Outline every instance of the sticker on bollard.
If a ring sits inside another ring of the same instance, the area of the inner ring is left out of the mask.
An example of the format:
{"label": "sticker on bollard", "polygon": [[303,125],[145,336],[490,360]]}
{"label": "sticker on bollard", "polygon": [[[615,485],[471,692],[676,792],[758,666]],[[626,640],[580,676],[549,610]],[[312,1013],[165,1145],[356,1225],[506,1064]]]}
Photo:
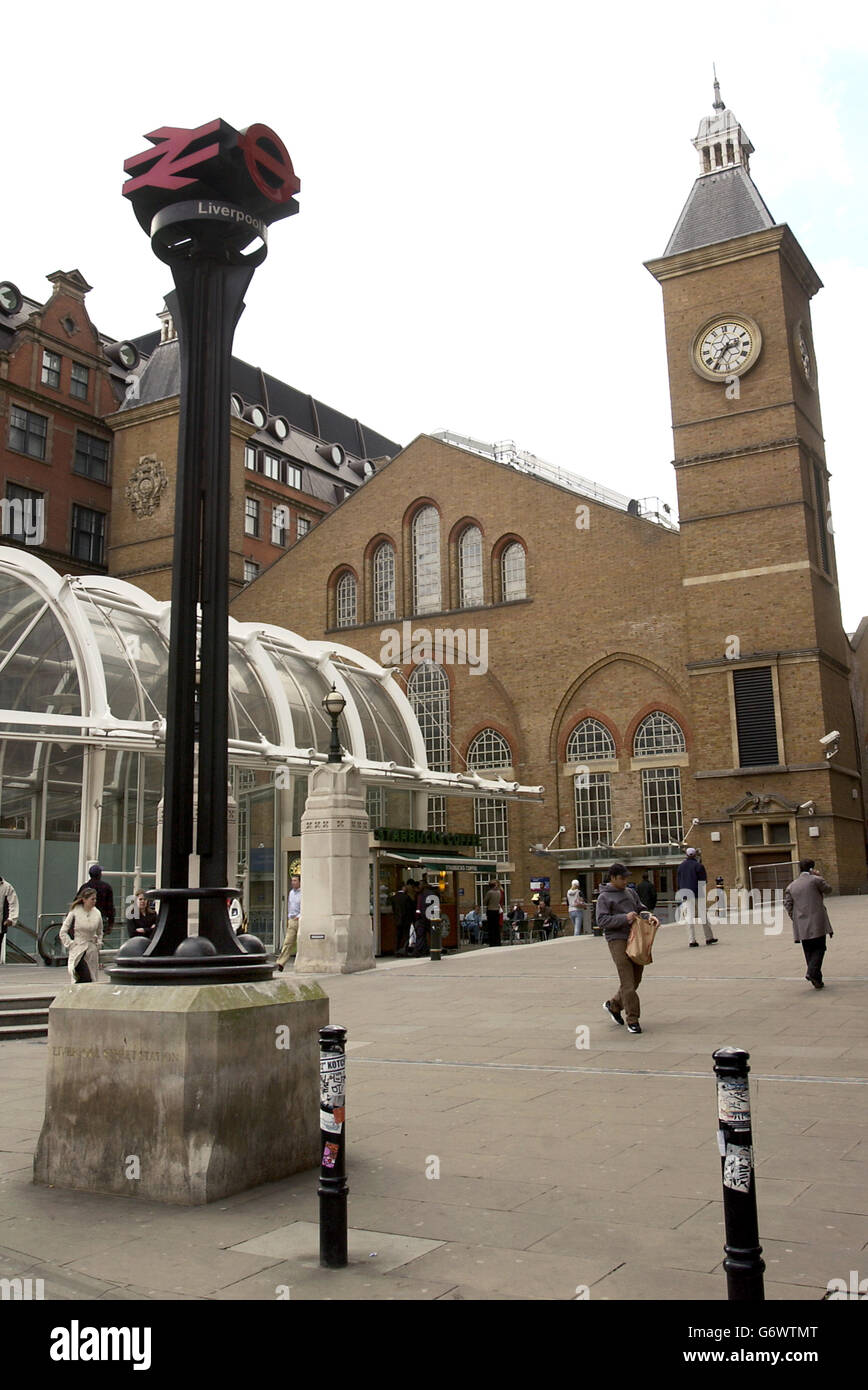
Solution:
{"label": "sticker on bollard", "polygon": [[724,1186],[730,1190],[742,1193],[749,1193],[753,1164],[752,1148],[727,1143],[724,1159],[723,1176]]}
{"label": "sticker on bollard", "polygon": [[348,1264],[347,1241],[347,1203],[348,1187],[346,1177],[346,1058],[345,1054],[346,1030],[335,1024],[320,1029],[320,1123],[322,1147],[321,1170],[318,1189],[320,1226],[320,1266],[327,1268],[343,1268]]}
{"label": "sticker on bollard", "polygon": [[732,1078],[728,1079],[718,1079],[717,1087],[718,1105],[718,1117],[721,1122],[737,1123],[750,1114],[748,1083],[746,1078]]}

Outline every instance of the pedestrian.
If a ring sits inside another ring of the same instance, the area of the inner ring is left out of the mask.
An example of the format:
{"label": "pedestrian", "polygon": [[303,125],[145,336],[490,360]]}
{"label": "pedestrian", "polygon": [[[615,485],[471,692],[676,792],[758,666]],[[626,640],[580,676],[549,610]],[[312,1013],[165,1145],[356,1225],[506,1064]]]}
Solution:
{"label": "pedestrian", "polygon": [[414,955],[419,957],[430,954],[429,941],[429,922],[440,919],[440,894],[436,883],[429,882],[427,875],[423,873],[416,899],[414,926],[416,938]]}
{"label": "pedestrian", "polygon": [[16,891],[11,883],[0,875],[0,963],[5,961],[6,936],[8,928],[17,926],[19,918],[19,904]]}
{"label": "pedestrian", "polygon": [[282,973],[297,945],[297,941],[300,923],[301,905],[301,884],[300,875],[294,873],[291,877],[287,908],[287,926],[285,936],[281,950],[276,960],[276,969]]}
{"label": "pedestrian", "polygon": [[830,886],[815,868],[815,860],[802,858],[799,862],[800,875],[784,890],[784,906],[793,923],[794,942],[802,944],[807,968],[806,979],[817,989],[823,989],[822,967],[826,946],[826,936],[833,936],[833,931],[823,899],[826,894],[831,891]]}
{"label": "pedestrian", "polygon": [[602,937],[604,932],[597,924],[597,904],[599,899],[599,895],[605,883],[601,882],[595,886],[592,892],[592,899],[590,913],[591,928],[593,936]]}
{"label": "pedestrian", "polygon": [[144,890],[139,890],[134,896],[134,902],[126,912],[128,937],[142,936],[149,940],[153,935],[157,922],[157,915]]}
{"label": "pedestrian", "polygon": [[115,919],[115,911],[113,891],[110,885],[102,879],[103,869],[99,863],[95,863],[89,868],[89,880],[81,885],[77,891],[77,896],[81,894],[87,889],[92,889],[95,893],[96,905],[101,915],[105,929],[110,933],[114,925]]}
{"label": "pedestrian", "polygon": [[416,886],[414,879],[410,878],[394,894],[391,901],[396,934],[396,942],[395,955],[407,955],[410,931],[414,919],[415,909]]}
{"label": "pedestrian", "polygon": [[571,883],[571,887],[567,890],[566,899],[569,915],[573,925],[573,936],[579,936],[583,934],[584,926],[584,910],[587,906],[580,889],[579,881],[574,879]]}
{"label": "pedestrian", "polygon": [[705,913],[701,906],[705,896],[705,887],[700,891],[699,885],[707,883],[707,873],[693,846],[688,846],[684,858],[677,871],[677,883],[678,893],[675,900],[681,904],[681,920],[689,925],[689,947],[698,947],[695,928],[698,921],[702,924],[706,945],[716,944],[717,940],[707,922]]}
{"label": "pedestrian", "polygon": [[[602,929],[618,974],[619,987],[615,995],[603,1004],[604,1009],[615,1023],[623,1026],[626,1018],[627,1031],[633,1035],[641,1033],[638,989],[644,969],[627,955],[627,945],[631,926],[643,909],[635,888],[627,885],[627,870],[623,864],[616,863],[609,869],[608,884],[602,887],[599,893],[596,910],[598,927]],[[650,923],[657,926],[657,919],[651,915]]]}
{"label": "pedestrian", "polygon": [[657,904],[657,892],[646,871],[643,875],[640,881],[636,886],[636,892],[646,910],[653,912]]}
{"label": "pedestrian", "polygon": [[492,876],[487,886],[484,898],[484,906],[486,914],[486,928],[488,944],[491,947],[499,947],[501,943],[501,922],[502,892],[498,880]]}
{"label": "pedestrian", "polygon": [[68,970],[72,983],[97,982],[99,973],[99,952],[103,938],[103,918],[96,904],[97,898],[96,889],[85,886],[73,901],[60,929],[60,939],[68,952]]}
{"label": "pedestrian", "polygon": [[507,918],[511,926],[512,939],[516,942],[520,940],[521,928],[527,923],[527,915],[521,902],[513,904],[508,913]]}

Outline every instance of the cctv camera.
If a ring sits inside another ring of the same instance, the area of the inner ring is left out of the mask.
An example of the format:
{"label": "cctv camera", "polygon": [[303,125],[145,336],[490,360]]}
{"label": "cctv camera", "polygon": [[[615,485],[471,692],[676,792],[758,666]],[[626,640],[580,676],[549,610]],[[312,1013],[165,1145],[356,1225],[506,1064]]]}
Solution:
{"label": "cctv camera", "polygon": [[819,741],[822,746],[826,747],[833,743],[838,742],[841,736],[839,731],[833,731],[821,737]]}
{"label": "cctv camera", "polygon": [[564,833],[565,833],[566,829],[566,827],[562,825],[559,828],[559,834]]}

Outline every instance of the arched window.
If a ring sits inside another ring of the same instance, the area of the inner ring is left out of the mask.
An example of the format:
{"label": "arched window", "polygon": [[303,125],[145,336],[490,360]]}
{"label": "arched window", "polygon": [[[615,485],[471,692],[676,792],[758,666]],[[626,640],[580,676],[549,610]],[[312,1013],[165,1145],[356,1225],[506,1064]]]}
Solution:
{"label": "arched window", "polygon": [[523,599],[527,596],[526,583],[526,556],[524,548],[519,542],[513,542],[504,549],[501,559],[502,597],[504,602]]}
{"label": "arched window", "polygon": [[[642,769],[643,806],[647,844],[677,847],[683,838],[683,816],[680,766],[658,766]],[[677,722],[669,715],[657,710],[645,718],[638,727],[634,741],[634,756],[678,755],[687,751],[683,732]]]}
{"label": "arched window", "polygon": [[414,612],[420,614],[441,610],[440,524],[437,510],[431,506],[425,506],[415,516],[412,529],[413,553],[413,582]]}
{"label": "arched window", "polygon": [[[448,771],[450,762],[450,739],[451,719],[449,683],[443,668],[434,662],[426,661],[415,668],[408,682],[408,697],[418,720],[424,740],[429,768],[435,771]],[[446,805],[444,796],[428,796],[428,826],[429,830],[446,831]]]}
{"label": "arched window", "polygon": [[477,526],[467,526],[461,534],[458,547],[459,577],[459,607],[470,607],[482,604],[484,600],[483,579],[482,534]]}
{"label": "arched window", "polygon": [[643,719],[636,732],[634,740],[634,756],[655,756],[674,753],[682,753],[686,751],[686,745],[683,733],[677,722],[671,716],[657,709]]}
{"label": "arched window", "polygon": [[338,582],[336,592],[336,626],[340,628],[354,626],[357,621],[357,589],[356,580],[353,574],[347,571],[342,574]]}
{"label": "arched window", "polygon": [[511,751],[507,740],[494,729],[486,728],[474,737],[468,750],[466,766],[470,769],[494,769],[512,767]]}
{"label": "arched window", "polygon": [[374,551],[373,564],[373,600],[374,622],[384,621],[396,618],[395,590],[395,552],[390,542],[384,542]]}
{"label": "arched window", "polygon": [[589,718],[582,721],[569,736],[566,749],[566,762],[582,764],[597,760],[613,759],[615,755],[615,745],[611,733],[599,720]]}

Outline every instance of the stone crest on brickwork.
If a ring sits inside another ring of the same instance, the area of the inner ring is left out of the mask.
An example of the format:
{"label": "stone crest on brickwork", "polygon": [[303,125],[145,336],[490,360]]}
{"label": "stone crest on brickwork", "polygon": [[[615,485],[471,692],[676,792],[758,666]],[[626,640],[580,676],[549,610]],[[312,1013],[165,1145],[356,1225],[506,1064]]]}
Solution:
{"label": "stone crest on brickwork", "polygon": [[143,456],[130,478],[125,490],[125,495],[133,512],[140,517],[150,516],[158,509],[162,495],[168,485],[168,477],[163,463],[154,456]]}

